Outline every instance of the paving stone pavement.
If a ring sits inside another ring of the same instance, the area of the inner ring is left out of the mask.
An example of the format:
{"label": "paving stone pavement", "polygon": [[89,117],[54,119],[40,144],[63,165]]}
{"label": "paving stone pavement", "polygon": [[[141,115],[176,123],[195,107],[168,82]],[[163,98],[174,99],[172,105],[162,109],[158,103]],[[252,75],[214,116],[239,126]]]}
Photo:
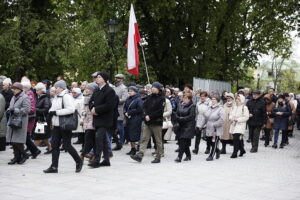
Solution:
{"label": "paving stone pavement", "polygon": [[[267,199],[274,200],[300,200],[300,132],[297,131],[294,138],[290,138],[290,145],[283,149],[274,149],[270,147],[265,148],[260,140],[259,152],[254,154],[249,153],[250,144],[246,143],[246,153],[243,158],[229,159],[233,147],[227,146],[227,155],[221,155],[221,159],[210,162],[205,161],[207,155],[203,154],[206,144],[201,140],[199,155],[193,155],[191,162],[174,163],[177,153],[173,152],[176,148],[175,141],[169,142],[165,147],[165,156],[160,164],[151,164],[153,150],[148,150],[142,163],[137,163],[124,154],[130,150],[129,144],[120,151],[114,152],[114,156],[111,160],[112,166],[107,168],[91,169],[85,164],[81,173],[75,174],[75,165],[71,157],[66,153],[61,153],[58,174],[45,174],[41,171],[49,167],[51,160],[51,155],[42,155],[34,160],[30,159],[23,165],[8,166],[7,163],[12,156],[12,150],[8,148],[7,152],[0,152],[0,200],[68,200],[91,200],[98,199],[111,200],[116,199],[133,200],[137,199],[148,200],[204,199],[209,200],[263,200]],[[75,145],[78,151],[81,145]]]}

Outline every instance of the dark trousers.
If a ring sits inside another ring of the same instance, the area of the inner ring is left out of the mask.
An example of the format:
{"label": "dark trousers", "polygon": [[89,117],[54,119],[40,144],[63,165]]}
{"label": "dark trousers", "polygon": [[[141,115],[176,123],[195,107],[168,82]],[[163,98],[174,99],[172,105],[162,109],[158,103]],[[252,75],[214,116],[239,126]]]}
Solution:
{"label": "dark trousers", "polygon": [[264,128],[265,138],[265,145],[269,145],[271,131],[272,130],[268,128]]}
{"label": "dark trousers", "polygon": [[288,142],[288,132],[290,131],[286,130],[282,130],[282,142],[280,143],[285,144],[289,143]]}
{"label": "dark trousers", "polygon": [[5,151],[6,149],[6,137],[0,137],[0,151]]}
{"label": "dark trousers", "polygon": [[95,130],[86,130],[85,132],[85,136],[83,148],[81,155],[84,156],[90,152],[94,147],[95,150]]}
{"label": "dark trousers", "polygon": [[234,148],[233,151],[233,155],[237,155],[238,151],[243,152],[245,152],[243,141],[241,138],[242,134],[236,133],[234,134],[233,135],[233,144]]}
{"label": "dark trousers", "polygon": [[252,149],[257,151],[258,149],[259,141],[259,137],[261,129],[261,126],[249,126],[249,132],[250,138],[252,145]]}
{"label": "dark trousers", "polygon": [[26,143],[26,145],[28,149],[31,153],[31,154],[35,154],[39,149],[37,147],[33,142],[30,135],[32,134],[29,132],[27,132]]}
{"label": "dark trousers", "polygon": [[180,138],[182,139],[179,139],[179,151],[178,156],[181,160],[184,153],[185,153],[187,157],[191,158],[191,153],[189,147],[191,144],[191,139],[184,138]]}
{"label": "dark trousers", "polygon": [[76,163],[80,163],[81,161],[81,160],[77,152],[73,146],[71,144],[72,135],[72,131],[69,131],[63,130],[59,127],[55,126],[53,130],[52,131],[52,167],[58,168],[58,164],[60,152],[61,139],[63,142],[63,146],[67,151],[73,158]]}
{"label": "dark trousers", "polygon": [[202,130],[201,130],[198,128],[196,128],[196,132],[195,145],[195,149],[198,150],[199,150],[200,141],[201,141]]}
{"label": "dark trousers", "polygon": [[25,157],[27,156],[25,151],[24,148],[24,144],[22,143],[12,143],[13,150],[14,156],[14,158],[18,161],[20,161],[24,155]]}
{"label": "dark trousers", "polygon": [[95,137],[96,151],[96,160],[98,163],[101,159],[101,155],[103,151],[103,154],[104,160],[109,161],[108,145],[107,140],[107,129],[105,128],[97,128]]}
{"label": "dark trousers", "polygon": [[207,139],[208,146],[212,148],[211,149],[210,156],[213,157],[214,157],[215,153],[220,151],[218,147],[219,142],[220,140],[219,136],[211,137],[213,136],[208,136]]}

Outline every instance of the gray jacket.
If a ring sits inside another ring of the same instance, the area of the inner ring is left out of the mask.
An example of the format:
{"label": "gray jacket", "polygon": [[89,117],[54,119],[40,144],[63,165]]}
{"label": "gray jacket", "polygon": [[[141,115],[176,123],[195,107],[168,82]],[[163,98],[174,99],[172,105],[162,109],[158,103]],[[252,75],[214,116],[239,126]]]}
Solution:
{"label": "gray jacket", "polygon": [[[204,113],[206,128],[206,135],[209,136],[222,136],[223,134],[223,126],[225,118],[225,112],[223,106],[219,104],[215,104],[217,105],[211,105],[205,114]],[[204,126],[202,125],[201,127],[204,127],[205,125]]]}
{"label": "gray jacket", "polygon": [[16,98],[14,95],[13,98],[11,100],[10,105],[8,110],[11,111],[13,110],[15,114],[18,114],[22,116],[22,128],[16,129],[12,129],[11,127],[7,126],[7,130],[6,141],[10,143],[12,142],[15,143],[25,143],[26,141],[27,132],[28,120],[28,113],[30,112],[31,106],[30,100],[28,96],[23,92]]}
{"label": "gray jacket", "polygon": [[0,137],[5,137],[6,135],[6,126],[7,124],[6,119],[5,104],[6,106],[5,99],[1,93],[0,94]]}
{"label": "gray jacket", "polygon": [[118,120],[124,120],[124,116],[123,112],[124,104],[126,100],[128,97],[128,91],[126,86],[121,82],[122,83],[119,83],[115,84],[115,88],[114,89],[116,93],[116,94],[119,98],[119,102],[118,109],[119,115]]}

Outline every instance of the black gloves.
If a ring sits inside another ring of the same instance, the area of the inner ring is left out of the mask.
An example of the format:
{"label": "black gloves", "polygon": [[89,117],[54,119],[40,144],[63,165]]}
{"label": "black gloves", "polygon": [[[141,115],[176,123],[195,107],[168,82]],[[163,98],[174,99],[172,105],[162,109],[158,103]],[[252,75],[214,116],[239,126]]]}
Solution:
{"label": "black gloves", "polygon": [[50,116],[52,116],[56,115],[56,111],[51,111],[49,112]]}

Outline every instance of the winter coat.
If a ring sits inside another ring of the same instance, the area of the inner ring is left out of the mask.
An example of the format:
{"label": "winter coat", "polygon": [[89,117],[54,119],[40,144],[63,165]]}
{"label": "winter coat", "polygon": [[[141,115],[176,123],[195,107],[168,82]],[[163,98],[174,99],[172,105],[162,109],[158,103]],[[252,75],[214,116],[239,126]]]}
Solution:
{"label": "winter coat", "polygon": [[[95,129],[93,125],[93,116],[91,110],[89,109],[89,105],[88,103],[84,105],[84,110],[82,115],[83,117],[83,129],[86,130],[93,130]],[[85,98],[89,98],[92,96],[90,95],[86,96],[83,97]]]}
{"label": "winter coat", "polygon": [[78,112],[79,116],[78,114],[78,125],[76,130],[72,131],[74,133],[80,133],[84,132],[83,127],[83,121],[84,105],[84,98],[82,94],[81,94],[75,98],[74,99],[75,104],[75,108]]}
{"label": "winter coat", "polygon": [[147,115],[150,117],[150,121],[146,121],[145,119],[145,124],[148,125],[155,125],[162,126],[163,120],[163,116],[165,104],[165,98],[161,93],[157,94],[152,94],[149,96],[148,96],[143,105],[143,109],[144,115],[143,114],[144,120]]}
{"label": "winter coat", "polygon": [[163,115],[164,121],[168,121],[166,120],[170,121],[171,120],[172,110],[172,106],[170,101],[167,97],[165,100],[164,114],[163,112]]}
{"label": "winter coat", "polygon": [[223,107],[219,102],[218,104],[209,106],[209,109],[204,114],[205,119],[203,123],[199,126],[202,127],[206,126],[206,135],[209,136],[219,136],[223,135],[223,126],[225,118],[225,112]]}
{"label": "winter coat", "polygon": [[291,116],[289,117],[289,121],[292,121],[293,123],[292,125],[288,126],[288,130],[290,130],[290,131],[294,129],[294,126],[296,119],[295,120],[296,114],[296,108],[293,100],[292,100],[288,101],[288,102],[290,106],[291,112]]}
{"label": "winter coat", "polygon": [[118,120],[124,120],[123,110],[124,106],[124,104],[125,102],[128,97],[128,91],[126,86],[121,82],[116,84],[114,89],[116,93],[119,98],[119,102],[118,109],[119,115]]}
{"label": "winter coat", "polygon": [[203,103],[201,100],[197,103],[196,108],[196,127],[201,128],[199,129],[205,128],[201,126],[205,124],[204,122],[205,122],[204,112],[205,114],[209,108],[211,104],[211,101],[208,97]]}
{"label": "winter coat", "polygon": [[14,96],[11,100],[9,108],[8,108],[10,112],[13,111],[15,115],[16,114],[22,116],[22,127],[18,129],[13,129],[9,126],[7,126],[7,130],[6,141],[9,143],[23,143],[23,145],[26,141],[27,133],[28,119],[28,115],[30,111],[31,105],[29,97],[23,92],[21,92],[18,96]]}
{"label": "winter coat", "polygon": [[2,90],[2,94],[4,97],[6,102],[5,106],[5,110],[7,110],[9,108],[10,102],[12,98],[14,95],[11,89],[7,89],[9,90]]}
{"label": "winter coat", "polygon": [[113,126],[114,118],[115,94],[116,95],[115,91],[107,84],[103,86],[101,91],[99,87],[95,89],[95,90],[90,100],[89,105],[90,110],[92,110],[92,108],[95,108],[96,114],[98,114],[93,116],[93,126],[96,128],[110,128]]}
{"label": "winter coat", "polygon": [[178,137],[181,138],[191,139],[194,137],[195,133],[195,119],[196,113],[195,114],[196,109],[195,106],[192,101],[190,103],[186,104],[185,104],[181,102],[178,106],[176,114],[176,120],[179,124]]}
{"label": "winter coat", "polygon": [[237,105],[235,105],[230,113],[229,118],[231,121],[237,120],[237,122],[232,122],[230,127],[230,131],[228,131],[232,134],[236,134],[236,133],[245,135],[246,125],[249,118],[249,111],[247,106],[245,106],[245,102],[246,100],[244,96],[240,95],[241,102]]}
{"label": "winter coat", "polygon": [[[292,114],[291,108],[288,102],[285,102],[285,105],[282,106],[278,105],[278,102],[276,105],[273,109],[272,111],[272,115],[274,118],[274,120],[273,129],[286,130],[288,130],[288,124],[289,118]],[[276,112],[283,112],[283,115],[276,115]]]}
{"label": "winter coat", "polygon": [[[63,90],[63,91],[56,95],[55,96],[52,101],[52,104],[50,109],[49,112],[54,111],[56,111],[56,115],[52,116],[52,125],[55,126],[59,126],[59,116],[63,116],[73,114],[75,111],[75,104],[74,99],[68,92],[68,90]],[[64,105],[64,108],[61,107]]]}
{"label": "winter coat", "polygon": [[266,104],[267,120],[266,127],[264,128],[271,129],[272,129],[274,121],[274,118],[272,116],[272,111],[275,106],[275,103],[272,102],[270,95],[268,95],[268,94],[264,96],[265,100],[266,98],[270,100],[270,103],[268,104]]}
{"label": "winter coat", "polygon": [[29,97],[31,105],[30,111],[28,116],[29,118],[27,129],[27,132],[32,133],[32,131],[34,127],[35,123],[36,111],[36,97],[34,93],[32,93],[34,92],[30,90],[24,93]]}
{"label": "winter coat", "polygon": [[263,98],[261,97],[257,98],[259,99],[252,99],[247,102],[247,106],[250,114],[254,115],[251,117],[249,117],[248,124],[250,126],[257,126],[261,127],[267,123],[266,105],[266,104]]}
{"label": "winter coat", "polygon": [[224,108],[225,116],[223,130],[223,134],[221,138],[223,140],[232,140],[233,138],[231,134],[233,132],[230,132],[230,128],[231,124],[229,120],[229,118],[230,114],[234,107],[234,102],[231,103],[233,104],[229,104],[227,101],[224,105]]}
{"label": "winter coat", "polygon": [[48,125],[52,123],[51,122],[50,117],[48,112],[51,107],[51,102],[49,98],[46,94],[43,95],[37,98],[36,113],[36,121],[43,122],[45,122],[46,121]]}
{"label": "winter coat", "polygon": [[128,113],[127,123],[126,125],[126,129],[129,139],[129,141],[134,142],[140,141],[142,123],[143,115],[143,102],[139,94],[136,94],[136,95],[128,97],[124,105],[124,114],[127,113]]}
{"label": "winter coat", "polygon": [[6,104],[4,96],[0,93],[0,138],[6,136],[6,130],[7,132],[6,128],[7,124],[6,117],[6,112],[5,108]]}

